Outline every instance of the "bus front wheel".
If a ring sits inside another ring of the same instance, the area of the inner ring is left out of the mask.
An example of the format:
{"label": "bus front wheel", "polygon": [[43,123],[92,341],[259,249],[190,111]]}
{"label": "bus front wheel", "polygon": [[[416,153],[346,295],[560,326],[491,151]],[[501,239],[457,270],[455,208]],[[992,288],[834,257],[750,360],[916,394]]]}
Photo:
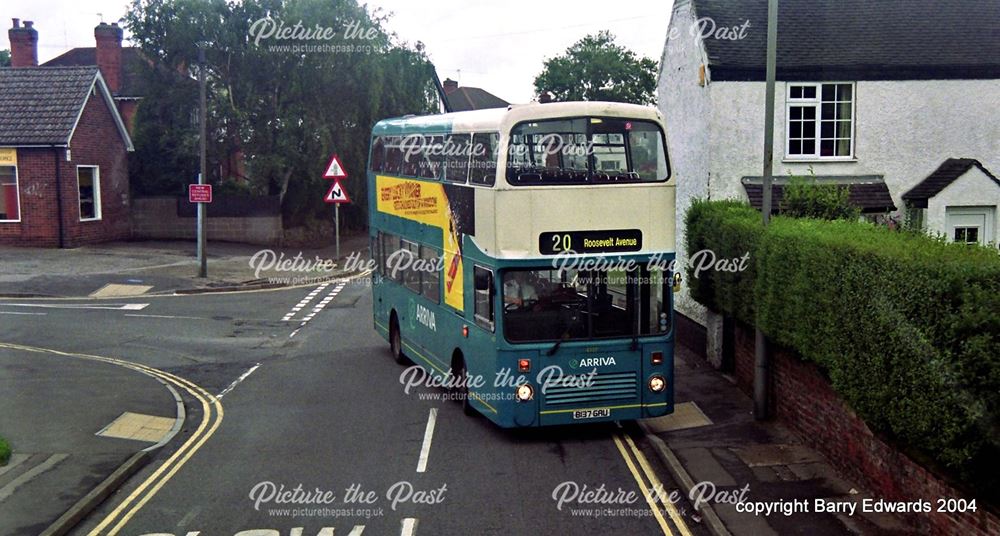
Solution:
{"label": "bus front wheel", "polygon": [[391,352],[394,359],[398,364],[406,364],[406,357],[402,351],[401,334],[397,317],[393,312],[390,322],[390,331],[389,335]]}

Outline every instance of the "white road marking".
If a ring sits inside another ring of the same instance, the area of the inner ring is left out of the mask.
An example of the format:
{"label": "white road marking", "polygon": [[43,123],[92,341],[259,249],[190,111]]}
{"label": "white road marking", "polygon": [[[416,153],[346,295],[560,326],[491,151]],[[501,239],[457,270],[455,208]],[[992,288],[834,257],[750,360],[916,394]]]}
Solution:
{"label": "white road marking", "polygon": [[202,320],[209,320],[202,317],[184,316],[166,315],[144,314],[125,314],[124,317],[145,318],[170,319],[179,319]]}
{"label": "white road marking", "polygon": [[291,309],[291,311],[284,316],[282,320],[287,321],[291,320],[295,315],[299,311],[311,302],[313,298],[328,287],[331,283],[323,283],[317,287]]}
{"label": "white road marking", "polygon": [[4,311],[0,311],[0,314],[17,315],[27,315],[44,316],[48,313],[30,312],[26,312]]}
{"label": "white road marking", "polygon": [[52,304],[30,303],[3,303],[2,306],[17,307],[29,307],[59,309],[81,309],[104,310],[122,310],[135,311],[142,310],[150,305],[146,303],[110,304],[89,305],[79,304]]}
{"label": "white road marking", "polygon": [[257,369],[262,365],[260,363],[256,363],[255,365],[251,367],[235,380],[226,388],[222,392],[215,397],[220,400],[227,394],[234,389],[237,385],[243,381],[248,377]]}
{"label": "white road marking", "polygon": [[[308,314],[301,319],[299,327],[290,334],[288,338],[291,338],[329,304],[339,293],[345,286],[346,282],[340,282],[319,302],[313,308]],[[308,303],[317,292],[326,288],[329,284],[322,285],[307,296],[308,300],[303,300],[297,307],[303,306]],[[296,311],[294,310],[288,314],[282,319],[285,321],[291,320]]]}
{"label": "white road marking", "polygon": [[436,424],[437,408],[431,408],[429,414],[428,421],[426,426],[418,462],[417,471],[419,473],[425,472],[429,456],[435,424]]}
{"label": "white road marking", "polygon": [[348,535],[349,536],[359,536],[363,533],[365,526],[363,525],[356,525]]}
{"label": "white road marking", "polygon": [[417,519],[415,518],[404,518],[402,521],[402,525],[401,536],[412,536],[416,533]]}

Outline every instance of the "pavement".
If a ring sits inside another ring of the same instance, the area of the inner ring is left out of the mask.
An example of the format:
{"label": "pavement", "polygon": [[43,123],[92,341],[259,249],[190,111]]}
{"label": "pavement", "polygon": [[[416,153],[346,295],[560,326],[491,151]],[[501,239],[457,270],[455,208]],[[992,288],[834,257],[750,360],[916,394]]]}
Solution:
{"label": "pavement", "polygon": [[[816,513],[813,507],[817,499],[858,503],[869,495],[861,488],[840,476],[821,454],[807,447],[789,430],[779,422],[754,420],[752,400],[737,387],[734,380],[716,370],[684,346],[678,345],[675,350],[675,379],[678,407],[673,416],[645,421],[642,428],[662,440],[660,454],[676,479],[688,490],[701,483],[696,495],[704,489],[708,507],[714,512],[705,516],[711,527],[711,517],[719,519],[714,534],[739,534],[765,535],[807,533],[812,535],[869,534],[912,534],[900,518],[887,514],[861,513],[861,507],[854,516],[846,513]],[[806,513],[759,515],[737,511],[735,504],[711,499],[713,492],[717,497],[740,496],[746,500],[763,502],[807,500],[811,510]]]}
{"label": "pavement", "polygon": [[[304,261],[298,266],[305,266],[305,261],[336,260],[335,246],[317,249],[272,248],[242,244],[218,242],[208,244],[208,278],[199,278],[195,242],[179,241],[130,241],[96,244],[71,249],[31,248],[0,245],[0,297],[86,297],[103,290],[103,297],[119,297],[132,293],[164,293],[290,285],[304,282],[310,278],[321,278],[332,273],[320,270],[281,270],[279,264],[282,259],[292,260],[298,255]],[[360,233],[341,236],[339,268],[343,268],[345,259],[353,252],[367,253],[368,234]],[[259,272],[251,262],[255,255],[263,267]],[[109,284],[117,286],[104,289]]]}
{"label": "pavement", "polygon": [[5,407],[0,413],[0,429],[13,447],[13,455],[8,464],[0,469],[0,535],[38,534],[97,486],[133,455],[167,438],[179,423],[177,402],[172,393],[154,378],[113,363],[0,347],[0,402]]}

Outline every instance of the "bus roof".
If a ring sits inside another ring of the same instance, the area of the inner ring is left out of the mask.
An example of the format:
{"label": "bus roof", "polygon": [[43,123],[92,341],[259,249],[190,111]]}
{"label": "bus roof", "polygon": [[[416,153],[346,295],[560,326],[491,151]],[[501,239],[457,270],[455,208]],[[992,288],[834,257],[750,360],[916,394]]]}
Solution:
{"label": "bus roof", "polygon": [[498,108],[419,116],[407,116],[379,121],[373,128],[372,135],[400,135],[422,133],[480,132],[505,132],[519,122],[564,117],[580,117],[587,116],[618,117],[662,121],[662,117],[656,107],[622,103],[589,101],[583,102],[535,103],[510,105],[506,108]]}

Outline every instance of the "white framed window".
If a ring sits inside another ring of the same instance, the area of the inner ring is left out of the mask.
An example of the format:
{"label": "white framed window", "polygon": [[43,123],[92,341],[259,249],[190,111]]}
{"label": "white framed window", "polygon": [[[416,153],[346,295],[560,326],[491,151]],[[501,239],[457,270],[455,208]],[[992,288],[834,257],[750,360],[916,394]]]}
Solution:
{"label": "white framed window", "polygon": [[0,165],[0,223],[15,223],[20,221],[19,192],[17,166]]}
{"label": "white framed window", "polygon": [[995,213],[996,207],[985,206],[981,207],[950,206],[946,208],[946,235],[949,240],[957,243],[986,245],[995,242],[995,226],[996,218]]}
{"label": "white framed window", "polygon": [[99,168],[98,166],[83,166],[77,166],[78,197],[80,221],[96,221],[101,219],[101,198]]}
{"label": "white framed window", "polygon": [[836,82],[834,83],[789,83],[786,87],[786,140],[785,151],[786,159],[817,160],[849,160],[854,158],[855,84],[848,82]]}

